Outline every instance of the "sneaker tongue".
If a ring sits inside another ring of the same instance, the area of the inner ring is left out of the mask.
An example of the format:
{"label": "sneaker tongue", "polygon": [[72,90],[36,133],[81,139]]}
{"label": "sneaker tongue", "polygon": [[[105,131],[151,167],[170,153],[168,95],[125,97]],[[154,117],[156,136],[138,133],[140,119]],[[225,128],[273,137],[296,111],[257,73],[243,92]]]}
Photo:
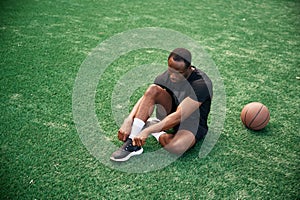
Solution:
{"label": "sneaker tongue", "polygon": [[132,145],[132,141],[129,137],[123,144],[121,148],[125,148],[124,149],[130,145]]}
{"label": "sneaker tongue", "polygon": [[133,146],[132,141],[132,139],[130,138],[128,138],[121,148],[123,151],[127,151],[131,152],[139,150],[141,147],[137,146]]}
{"label": "sneaker tongue", "polygon": [[131,145],[127,147],[127,150],[131,152],[136,150],[136,147]]}

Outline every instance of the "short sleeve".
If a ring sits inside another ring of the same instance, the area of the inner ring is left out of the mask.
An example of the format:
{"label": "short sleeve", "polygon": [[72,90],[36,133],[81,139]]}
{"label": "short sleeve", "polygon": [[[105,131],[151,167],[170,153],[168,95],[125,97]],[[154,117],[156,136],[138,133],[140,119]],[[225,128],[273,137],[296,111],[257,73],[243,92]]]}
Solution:
{"label": "short sleeve", "polygon": [[197,99],[193,99],[198,101],[200,102],[203,102],[207,100],[207,99],[211,99],[211,93],[209,89],[208,88],[210,83],[206,83],[203,79],[201,80],[194,81],[192,84],[192,87],[196,95]]}

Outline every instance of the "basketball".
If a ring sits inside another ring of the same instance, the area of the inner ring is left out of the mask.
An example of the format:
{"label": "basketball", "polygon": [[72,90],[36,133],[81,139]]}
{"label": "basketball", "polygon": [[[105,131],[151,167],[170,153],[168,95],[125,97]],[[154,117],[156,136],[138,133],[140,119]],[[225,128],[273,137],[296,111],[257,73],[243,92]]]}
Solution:
{"label": "basketball", "polygon": [[257,102],[252,102],[246,105],[245,105],[241,112],[241,114],[240,116],[243,124],[248,128],[252,130],[260,130],[264,128],[268,123],[270,119],[270,114],[268,109],[264,104]]}

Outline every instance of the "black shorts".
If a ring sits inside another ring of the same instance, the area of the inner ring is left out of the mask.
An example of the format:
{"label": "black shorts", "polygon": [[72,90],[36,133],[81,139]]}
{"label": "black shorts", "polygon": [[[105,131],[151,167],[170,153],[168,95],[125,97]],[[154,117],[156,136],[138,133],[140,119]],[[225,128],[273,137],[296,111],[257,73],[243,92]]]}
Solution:
{"label": "black shorts", "polygon": [[[208,129],[204,127],[199,124],[200,120],[200,116],[196,118],[192,116],[183,121],[178,125],[169,130],[165,131],[169,133],[175,134],[180,130],[187,130],[193,133],[196,139],[196,141],[198,141],[204,138],[207,133]],[[166,90],[170,95],[172,98],[172,108],[171,113],[175,112],[176,111],[179,104],[179,102],[177,98],[170,90],[166,89]],[[160,120],[162,120],[165,116],[159,112],[158,108],[156,111],[156,117]]]}

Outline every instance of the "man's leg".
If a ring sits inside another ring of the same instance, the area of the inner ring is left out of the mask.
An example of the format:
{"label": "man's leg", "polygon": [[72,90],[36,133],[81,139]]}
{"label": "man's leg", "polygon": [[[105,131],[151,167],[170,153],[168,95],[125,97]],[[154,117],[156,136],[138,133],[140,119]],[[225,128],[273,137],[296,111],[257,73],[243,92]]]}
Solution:
{"label": "man's leg", "polygon": [[132,125],[132,130],[129,137],[120,149],[112,154],[111,160],[118,161],[124,161],[128,160],[132,156],[141,154],[143,151],[142,147],[134,146],[132,144],[132,138],[139,134],[148,118],[151,116],[155,105],[159,105],[160,109],[163,110],[165,115],[169,114],[172,110],[172,98],[170,94],[164,89],[157,85],[153,84],[148,87],[141,100],[138,107],[134,117],[134,121]]}
{"label": "man's leg", "polygon": [[139,106],[136,114],[135,117],[136,118],[140,119],[146,122],[153,112],[154,106],[158,104],[158,109],[164,112],[165,114],[166,115],[171,113],[172,109],[172,98],[170,94],[164,89],[157,85],[153,84],[148,87],[148,88],[144,94]]}
{"label": "man's leg", "polygon": [[164,117],[171,112],[172,108],[172,98],[170,94],[164,89],[157,85],[153,84],[152,83],[145,92],[140,102],[134,117],[134,121],[132,125],[132,130],[129,137],[130,138],[132,139],[139,134],[148,118],[152,115],[155,105],[157,105],[157,112],[159,112],[161,117],[162,116]]}
{"label": "man's leg", "polygon": [[193,133],[187,130],[180,130],[175,134],[169,134],[167,133],[160,135],[159,140],[160,144],[168,151],[171,153],[175,154],[180,155],[182,154],[195,145],[196,141],[196,139]]}

